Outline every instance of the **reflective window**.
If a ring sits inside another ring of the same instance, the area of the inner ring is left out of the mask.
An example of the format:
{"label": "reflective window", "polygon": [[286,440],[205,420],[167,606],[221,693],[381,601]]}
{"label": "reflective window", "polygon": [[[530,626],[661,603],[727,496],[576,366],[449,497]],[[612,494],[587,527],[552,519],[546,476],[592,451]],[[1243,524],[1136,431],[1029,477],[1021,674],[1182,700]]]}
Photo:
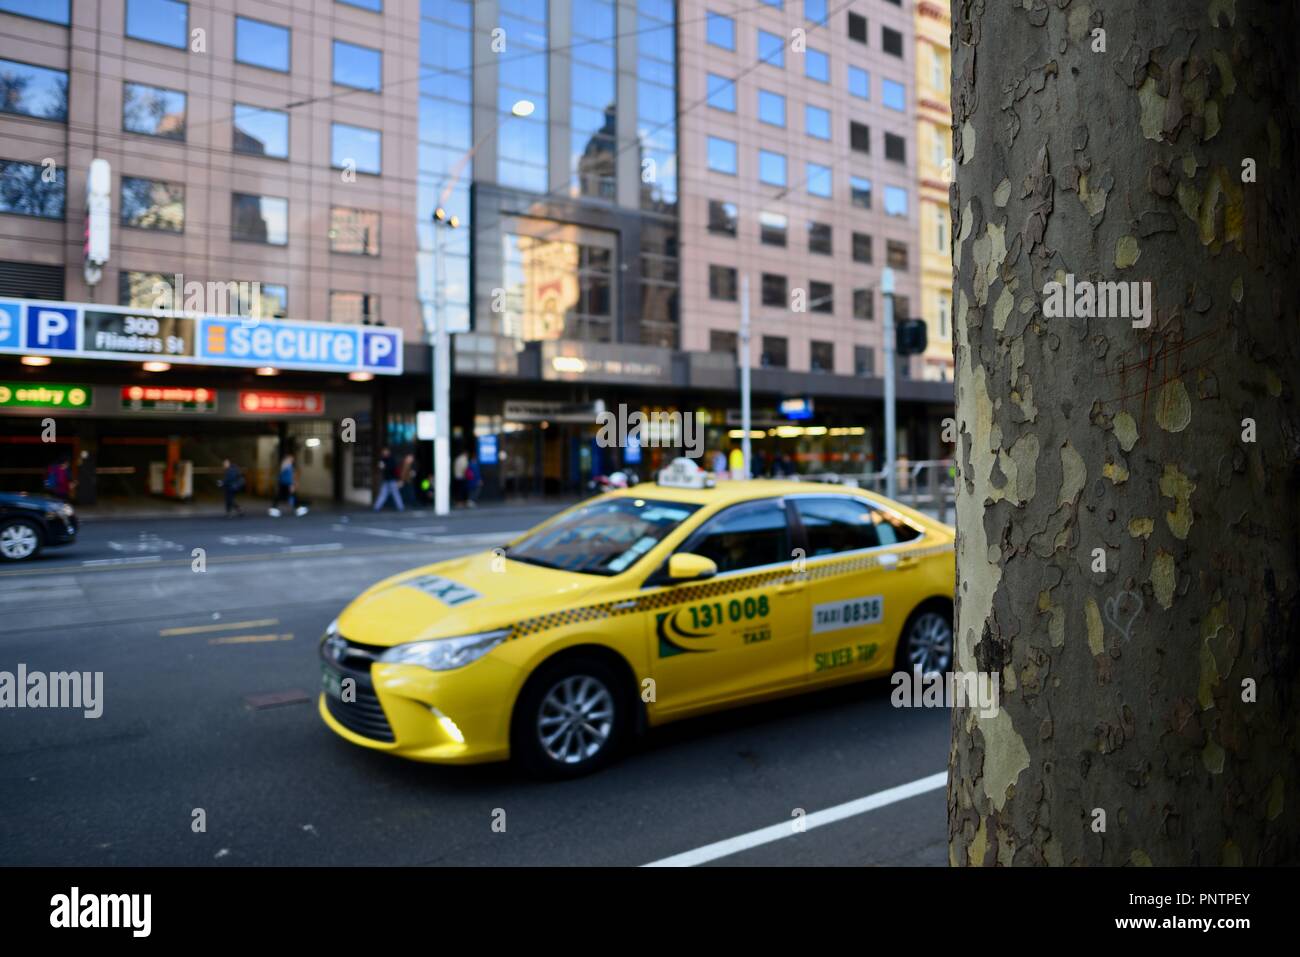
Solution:
{"label": "reflective window", "polygon": [[855,375],[860,376],[871,377],[875,376],[874,349],[868,346],[854,346],[854,363]]}
{"label": "reflective window", "polygon": [[825,25],[827,21],[827,0],[804,0],[804,13],[805,19],[821,25]]}
{"label": "reflective window", "polygon": [[893,240],[886,240],[886,263],[891,268],[902,271],[907,271],[909,267],[909,260],[908,245],[904,242]]}
{"label": "reflective window", "polygon": [[571,77],[571,184],[573,194],[612,203],[616,201],[617,167],[617,57],[615,0],[574,0],[572,15],[573,39]]}
{"label": "reflective window", "polygon": [[274,245],[287,245],[288,199],[238,193],[232,193],[232,239]]}
{"label": "reflective window", "polygon": [[763,367],[786,368],[788,364],[788,340],[784,337],[762,336],[760,362]]}
{"label": "reflective window", "polygon": [[382,0],[337,0],[337,2],[367,10],[378,12],[382,12]]}
{"label": "reflective window", "polygon": [[906,189],[900,187],[886,186],[884,193],[884,206],[886,214],[890,216],[903,217],[908,216],[908,193]]}
{"label": "reflective window", "polygon": [[832,171],[829,166],[808,162],[806,166],[807,190],[810,195],[828,198],[832,197]]}
{"label": "reflective window", "polygon": [[707,77],[707,102],[710,107],[734,113],[736,109],[736,87],[734,81],[728,78],[709,73]]}
{"label": "reflective window", "polygon": [[152,309],[156,303],[163,308],[172,308],[172,293],[171,284],[174,278],[158,273],[122,270],[119,274],[118,305],[140,309]]}
{"label": "reflective window", "polygon": [[822,498],[794,498],[794,505],[807,536],[808,553],[809,557],[895,544],[912,540],[919,536],[919,531],[897,518],[875,508],[858,498],[847,496],[828,497]]}
{"label": "reflective window", "polygon": [[234,107],[233,122],[233,148],[235,152],[281,159],[288,157],[289,119],[288,112],[236,103]]}
{"label": "reflective window", "polygon": [[785,49],[785,43],[782,37],[759,29],[758,34],[758,59],[762,63],[784,69],[785,61],[784,57]]}
{"label": "reflective window", "polygon": [[379,91],[382,86],[382,56],[381,51],[337,40],[333,40],[333,80],[335,84],[366,90]]}
{"label": "reflective window", "polygon": [[737,301],[738,295],[738,277],[737,270],[733,267],[717,265],[709,265],[709,297],[714,300],[733,302]]}
{"label": "reflective window", "polygon": [[68,25],[70,21],[70,0],[0,0],[0,11],[16,14],[64,25]]}
{"label": "reflective window", "polygon": [[611,576],[628,570],[700,507],[692,504],[637,498],[607,498],[575,509],[517,540],[505,552],[507,560],[587,574]]}
{"label": "reflective window", "polygon": [[497,105],[497,179],[503,185],[534,192],[545,192],[549,187],[549,140],[547,122],[549,111],[548,58],[548,1],[503,3],[497,24],[508,39],[508,55],[497,57],[498,100]]}
{"label": "reflective window", "polygon": [[[501,334],[522,341],[577,339],[596,342],[611,342],[613,318],[618,311],[614,281],[614,249],[616,241],[612,234],[600,235],[609,245],[504,233],[503,238],[504,311],[500,314]],[[583,231],[594,236],[596,231]]]}
{"label": "reflective window", "polygon": [[735,24],[734,19],[709,11],[706,18],[706,37],[709,44],[729,50],[735,50]]}
{"label": "reflective window", "polygon": [[788,217],[783,214],[768,212],[760,212],[759,216],[760,228],[760,242],[764,244],[782,247],[787,246],[788,224]]}
{"label": "reflective window", "polygon": [[186,93],[129,82],[124,84],[123,103],[123,129],[130,132],[184,141],[186,137]]}
{"label": "reflective window", "polygon": [[831,140],[831,114],[829,110],[814,106],[810,104],[805,104],[805,131],[807,135],[826,140]]}
{"label": "reflective window", "polygon": [[332,207],[329,232],[330,248],[332,252],[369,256],[379,256],[380,213],[344,207]]}
{"label": "reflective window", "polygon": [[810,344],[810,371],[817,373],[834,373],[834,345],[830,342],[813,340]]}
{"label": "reflective window", "polygon": [[805,75],[812,79],[827,83],[830,83],[830,75],[829,56],[825,53],[809,47],[805,52]]}
{"label": "reflective window", "polygon": [[735,203],[714,200],[710,200],[708,209],[709,213],[708,228],[709,232],[722,235],[735,236],[737,232],[737,207]]}
{"label": "reflective window", "polygon": [[872,237],[868,234],[853,232],[852,237],[852,257],[855,262],[869,264],[873,263],[873,254]]}
{"label": "reflective window", "polygon": [[63,219],[65,212],[66,188],[66,171],[62,168],[54,168],[52,178],[46,174],[47,167],[37,164],[0,160],[0,213],[55,219]]}
{"label": "reflective window", "polygon": [[774,499],[730,507],[707,522],[683,544],[680,551],[704,556],[714,561],[720,573],[755,567],[789,562],[790,553],[787,515],[783,504]]}
{"label": "reflective window", "polygon": [[335,169],[353,169],[358,172],[376,175],[381,174],[381,135],[379,131],[337,123],[333,123],[331,128],[332,136],[332,164]]}
{"label": "reflective window", "polygon": [[881,98],[883,105],[890,109],[902,112],[906,110],[906,91],[903,84],[887,79],[881,79]]}
{"label": "reflective window", "polygon": [[721,138],[709,136],[707,140],[707,146],[708,166],[710,170],[735,175],[737,171],[737,147],[735,142]]}
{"label": "reflective window", "polygon": [[868,71],[852,66],[848,66],[848,88],[851,95],[866,100],[870,100],[870,77]]}
{"label": "reflective window", "polygon": [[869,288],[859,288],[853,290],[853,315],[855,319],[865,320],[869,321],[874,319],[874,299],[873,290]]}
{"label": "reflective window", "polygon": [[781,186],[787,186],[787,161],[784,155],[765,150],[759,150],[759,176],[760,182],[770,185]]}
{"label": "reflective window", "polygon": [[864,177],[850,176],[851,197],[852,205],[867,209],[872,209],[872,185],[871,180]]}
{"label": "reflective window", "polygon": [[238,62],[281,72],[290,72],[290,30],[286,27],[241,17],[236,17],[235,57]]}
{"label": "reflective window", "polygon": [[351,325],[367,325],[378,324],[380,320],[379,297],[370,293],[341,291],[331,291],[329,295],[329,322]]}
{"label": "reflective window", "polygon": [[254,313],[254,303],[251,297],[237,296],[239,315],[251,316],[255,315],[261,318],[283,319],[288,317],[287,300],[287,287],[280,284],[259,283],[257,287],[259,311]]}
{"label": "reflective window", "polygon": [[834,310],[832,284],[820,281],[813,280],[809,282],[808,299],[808,308],[810,312],[833,314]]}
{"label": "reflective window", "polygon": [[184,227],[184,186],[143,178],[123,176],[121,182],[120,221],[122,225],[138,228],[177,232],[182,232]]}
{"label": "reflective window", "polygon": [[127,0],[125,30],[128,37],[184,49],[188,48],[188,3],[171,0]]}
{"label": "reflective window", "polygon": [[56,121],[66,122],[68,109],[68,76],[66,72],[8,60],[0,59],[0,111]]}
{"label": "reflective window", "polygon": [[762,272],[761,279],[761,303],[765,306],[783,308],[787,306],[788,285],[787,276]]}
{"label": "reflective window", "polygon": [[758,90],[758,115],[761,122],[780,127],[784,127],[786,123],[786,98],[782,95],[764,90]]}
{"label": "reflective window", "polygon": [[833,255],[833,229],[831,225],[810,220],[807,225],[808,233],[808,249],[810,253],[826,255]]}

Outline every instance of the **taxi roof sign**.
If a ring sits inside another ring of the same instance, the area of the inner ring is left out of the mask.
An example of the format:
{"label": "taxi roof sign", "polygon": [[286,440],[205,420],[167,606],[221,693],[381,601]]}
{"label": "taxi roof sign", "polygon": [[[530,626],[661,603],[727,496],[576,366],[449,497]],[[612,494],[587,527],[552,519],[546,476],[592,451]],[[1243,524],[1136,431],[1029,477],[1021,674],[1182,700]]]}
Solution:
{"label": "taxi roof sign", "polygon": [[678,457],[670,462],[666,468],[660,470],[657,477],[657,484],[666,487],[700,489],[713,487],[714,483],[712,475],[704,471],[692,460],[686,457]]}

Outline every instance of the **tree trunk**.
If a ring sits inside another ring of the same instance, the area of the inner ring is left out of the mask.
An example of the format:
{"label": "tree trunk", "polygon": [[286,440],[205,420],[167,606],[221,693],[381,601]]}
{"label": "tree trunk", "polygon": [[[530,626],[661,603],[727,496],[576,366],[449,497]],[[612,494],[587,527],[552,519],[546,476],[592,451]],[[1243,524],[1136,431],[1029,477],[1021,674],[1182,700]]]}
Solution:
{"label": "tree trunk", "polygon": [[[960,475],[957,505],[957,670],[998,676],[1001,708],[954,707],[948,802],[951,864],[1266,864],[1300,860],[1300,262],[1298,27],[1296,4],[1260,0],[1088,3],[1083,0],[953,0],[955,354]],[[1139,307],[1144,280],[1155,304],[1146,318]]]}

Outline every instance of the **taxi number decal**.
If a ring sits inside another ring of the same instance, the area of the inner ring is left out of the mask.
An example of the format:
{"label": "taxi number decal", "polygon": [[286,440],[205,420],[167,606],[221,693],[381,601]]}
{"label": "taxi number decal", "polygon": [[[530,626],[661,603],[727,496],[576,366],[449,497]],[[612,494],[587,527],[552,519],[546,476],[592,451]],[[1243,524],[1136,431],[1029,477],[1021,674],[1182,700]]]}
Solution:
{"label": "taxi number decal", "polygon": [[771,610],[768,596],[762,595],[756,598],[752,596],[741,599],[732,599],[727,602],[713,602],[687,608],[693,628],[708,629],[729,621],[734,622],[767,616]]}
{"label": "taxi number decal", "polygon": [[481,597],[480,593],[468,587],[437,575],[423,575],[404,582],[403,584],[421,591],[449,606],[456,606]]}
{"label": "taxi number decal", "polygon": [[833,602],[816,605],[813,609],[812,633],[819,633],[879,623],[883,617],[883,596],[873,596]]}

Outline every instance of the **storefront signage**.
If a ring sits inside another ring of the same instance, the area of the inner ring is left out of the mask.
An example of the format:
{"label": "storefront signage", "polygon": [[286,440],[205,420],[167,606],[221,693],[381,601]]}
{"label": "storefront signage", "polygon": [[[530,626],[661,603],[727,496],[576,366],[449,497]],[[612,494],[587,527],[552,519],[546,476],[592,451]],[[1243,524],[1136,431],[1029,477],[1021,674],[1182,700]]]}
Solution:
{"label": "storefront signage", "polygon": [[813,418],[814,404],[812,397],[801,397],[785,399],[781,401],[779,406],[780,412],[785,418],[792,420],[805,420]]}
{"label": "storefront signage", "polygon": [[266,415],[322,415],[325,407],[325,396],[321,393],[277,392],[255,391],[240,391],[238,401],[240,411],[247,414]]}
{"label": "storefront signage", "polygon": [[583,403],[570,403],[555,401],[535,400],[505,400],[502,415],[505,420],[516,422],[538,422],[542,421],[563,422],[571,422],[595,424],[598,417],[605,409],[603,400]]}
{"label": "storefront signage", "polygon": [[661,384],[671,380],[671,349],[637,345],[544,341],[541,346],[541,375],[544,380],[631,382],[650,384]]}
{"label": "storefront signage", "polygon": [[402,342],[400,330],[383,327],[198,315],[174,312],[161,313],[90,304],[0,299],[0,353],[27,353],[116,360],[139,360],[142,356],[164,358],[171,363],[349,372],[362,371],[386,375],[402,374]]}
{"label": "storefront signage", "polygon": [[498,440],[496,435],[479,435],[477,439],[478,451],[478,458],[481,465],[488,466],[494,466],[498,464]]}
{"label": "storefront signage", "polygon": [[123,409],[129,411],[194,412],[214,412],[217,407],[217,393],[215,389],[204,388],[144,385],[134,385],[121,388],[121,404]]}
{"label": "storefront signage", "polygon": [[27,408],[72,409],[88,408],[92,405],[93,391],[89,386],[68,384],[46,383],[0,382],[0,408]]}

